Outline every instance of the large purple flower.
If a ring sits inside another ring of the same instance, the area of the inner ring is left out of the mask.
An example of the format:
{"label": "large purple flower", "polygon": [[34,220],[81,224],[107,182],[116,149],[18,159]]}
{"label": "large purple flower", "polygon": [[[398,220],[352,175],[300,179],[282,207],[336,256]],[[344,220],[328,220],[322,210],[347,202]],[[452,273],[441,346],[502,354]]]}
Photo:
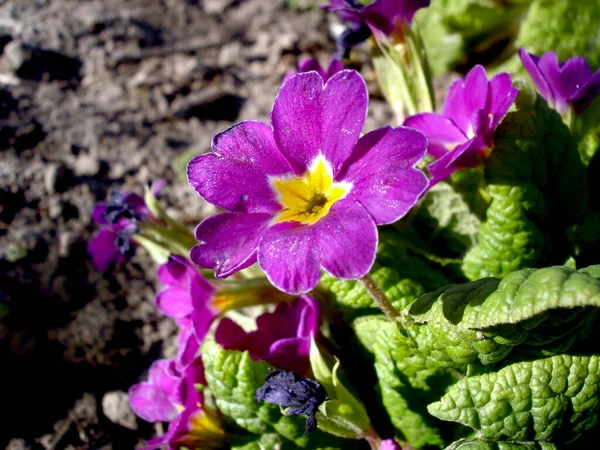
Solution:
{"label": "large purple flower", "polygon": [[122,261],[131,254],[133,249],[131,241],[131,237],[136,230],[136,222],[151,215],[142,197],[133,193],[124,193],[114,190],[107,201],[99,202],[94,208],[92,215],[93,220],[103,228],[88,242],[87,249],[97,270],[104,271],[115,261]]}
{"label": "large purple flower", "polygon": [[544,53],[541,57],[527,53],[524,49],[520,49],[519,54],[523,64],[533,80],[543,98],[547,100],[562,115],[566,115],[572,108],[578,113],[584,110],[600,93],[600,70],[593,73],[588,63],[581,57],[573,57],[562,63],[558,62],[557,55],[553,52]]}
{"label": "large purple flower", "polygon": [[390,35],[397,29],[402,27],[404,22],[411,23],[414,15],[417,10],[421,8],[426,7],[430,4],[430,0],[376,0],[366,5],[361,5],[358,0],[329,0],[329,4],[322,7],[335,12],[339,15],[341,19],[358,25],[363,24],[368,25],[374,35],[379,38],[385,35]]}
{"label": "large purple flower", "polygon": [[378,239],[376,226],[395,222],[408,212],[428,185],[426,176],[413,166],[425,155],[427,142],[425,136],[414,129],[385,127],[359,138],[366,116],[368,97],[365,83],[357,72],[345,70],[335,74],[324,86],[322,77],[315,72],[297,74],[284,83],[275,101],[271,115],[272,127],[260,122],[248,121],[236,125],[213,138],[213,153],[196,156],[188,166],[188,181],[205,199],[229,212],[206,219],[196,228],[196,237],[200,243],[190,251],[191,260],[202,267],[214,269],[216,277],[224,278],[257,262],[272,283],[281,290],[291,293],[306,293],[318,284],[321,268],[341,279],[356,279],[368,273],[374,261]]}
{"label": "large purple flower", "polygon": [[488,155],[491,149],[493,133],[518,95],[518,89],[513,87],[510,76],[506,73],[498,74],[488,81],[484,67],[478,65],[471,69],[464,80],[456,80],[450,87],[444,105],[442,114],[430,113],[417,114],[406,119],[403,125],[419,129],[429,137],[428,153],[436,159],[428,168],[432,177],[431,185],[448,178],[456,169],[475,167]]}
{"label": "large purple flower", "polygon": [[186,369],[184,373],[178,376],[170,371],[172,361],[160,360],[154,363],[150,370],[149,381],[140,383],[131,387],[129,391],[130,403],[135,413],[144,420],[151,422],[170,422],[168,430],[164,435],[150,440],[144,448],[148,450],[166,447],[174,450],[182,447],[193,448],[213,449],[222,448],[225,435],[220,425],[219,419],[214,411],[204,406],[204,396],[196,388],[196,384],[206,384],[202,362],[198,356]]}
{"label": "large purple flower", "polygon": [[257,329],[247,334],[239,325],[227,318],[222,319],[217,328],[215,335],[216,341],[226,349],[231,350],[248,351],[251,357],[256,360],[264,360],[277,368],[295,372],[304,376],[309,375],[309,357],[311,336],[317,336],[321,318],[319,303],[311,296],[300,296],[291,303],[282,302],[277,305],[274,313],[266,313],[258,317],[256,321]]}

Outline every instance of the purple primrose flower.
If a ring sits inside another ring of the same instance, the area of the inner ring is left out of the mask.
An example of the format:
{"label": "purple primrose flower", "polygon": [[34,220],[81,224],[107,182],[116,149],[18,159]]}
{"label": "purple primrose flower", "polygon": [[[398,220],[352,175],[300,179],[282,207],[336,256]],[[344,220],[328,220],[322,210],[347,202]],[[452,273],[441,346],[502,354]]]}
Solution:
{"label": "purple primrose flower", "polygon": [[199,244],[191,250],[191,260],[202,267],[214,269],[216,278],[224,278],[257,262],[273,285],[288,293],[306,293],[319,283],[321,267],[339,279],[356,279],[368,273],[374,261],[378,239],[376,226],[395,222],[409,211],[427,187],[428,181],[424,174],[414,167],[426,151],[427,139],[417,130],[406,128],[381,128],[359,138],[366,116],[368,97],[365,82],[356,71],[342,70],[323,84],[323,79],[315,72],[297,74],[284,83],[277,96],[271,114],[272,127],[257,121],[245,121],[215,136],[212,143],[213,152],[195,157],[188,165],[188,181],[207,201],[229,211],[206,219],[195,229]]}
{"label": "purple primrose flower", "polygon": [[488,81],[484,67],[478,65],[471,69],[464,80],[456,80],[450,87],[443,108],[443,114],[429,113],[417,114],[406,119],[403,125],[420,130],[429,137],[428,153],[437,159],[427,167],[432,177],[431,185],[448,178],[454,171],[463,168],[476,167],[483,158],[487,157],[491,149],[493,133],[515,100],[519,91],[513,87],[510,76],[506,73],[498,74]]}
{"label": "purple primrose flower", "polygon": [[335,74],[344,69],[343,64],[338,58],[334,57],[331,60],[327,70],[324,69],[316,58],[302,58],[298,63],[298,68],[297,72],[291,72],[285,75],[283,81],[286,81],[297,73],[303,73],[315,70],[322,78],[326,82]]}
{"label": "purple primrose flower", "polygon": [[256,320],[257,330],[247,333],[233,321],[228,318],[223,318],[216,329],[215,340],[226,349],[231,350],[248,351],[251,357],[256,360],[264,360],[275,367],[285,370],[292,371],[304,376],[308,375],[310,371],[309,358],[311,335],[317,337],[321,318],[319,303],[314,298],[305,295],[297,298],[292,303],[282,302],[277,305],[274,312],[261,315]]}
{"label": "purple primrose flower", "polygon": [[122,193],[118,190],[114,190],[107,201],[100,202],[96,205],[92,214],[93,220],[103,227],[88,243],[87,249],[97,270],[104,271],[115,261],[121,262],[133,252],[131,238],[137,229],[136,223],[147,218],[150,213],[142,197],[133,193]]}
{"label": "purple primrose flower", "polygon": [[135,413],[144,420],[151,422],[170,422],[167,433],[162,436],[150,440],[144,448],[148,450],[166,447],[174,450],[182,447],[210,449],[221,448],[225,436],[215,412],[204,406],[204,396],[196,388],[196,384],[206,384],[202,362],[200,358],[196,358],[186,369],[184,373],[178,376],[170,371],[172,361],[160,360],[154,363],[150,369],[149,380],[132,386],[129,391],[130,403]]}
{"label": "purple primrose flower", "polygon": [[337,13],[342,20],[359,25],[366,24],[374,35],[379,39],[386,35],[390,35],[398,29],[401,29],[405,22],[410,24],[416,11],[430,4],[430,0],[376,0],[367,5],[363,5],[357,0],[329,0],[329,4],[322,7]]}
{"label": "purple primrose flower", "polygon": [[544,53],[541,57],[528,53],[524,49],[520,49],[519,54],[522,62],[543,98],[555,108],[564,117],[571,109],[580,114],[600,93],[600,70],[593,73],[588,63],[581,57],[572,57],[562,63],[558,62],[557,55],[553,52]]}

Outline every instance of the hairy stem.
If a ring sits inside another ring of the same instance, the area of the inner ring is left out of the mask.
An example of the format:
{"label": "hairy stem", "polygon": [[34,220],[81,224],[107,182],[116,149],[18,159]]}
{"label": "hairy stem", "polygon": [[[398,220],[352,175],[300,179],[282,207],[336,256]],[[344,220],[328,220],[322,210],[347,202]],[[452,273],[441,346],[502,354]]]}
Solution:
{"label": "hairy stem", "polygon": [[389,319],[392,320],[399,316],[398,312],[393,306],[381,288],[372,278],[369,274],[368,274],[358,279],[362,284],[381,310],[382,310]]}

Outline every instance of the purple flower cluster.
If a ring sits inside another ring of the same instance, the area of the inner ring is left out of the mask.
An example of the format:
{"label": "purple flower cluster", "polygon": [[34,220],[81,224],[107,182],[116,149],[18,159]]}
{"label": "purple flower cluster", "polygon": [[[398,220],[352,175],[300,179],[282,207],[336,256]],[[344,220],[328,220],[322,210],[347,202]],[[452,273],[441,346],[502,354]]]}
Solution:
{"label": "purple flower cluster", "polygon": [[471,69],[464,80],[456,80],[450,87],[444,103],[442,114],[432,113],[417,114],[406,119],[403,125],[420,130],[429,137],[428,152],[436,160],[427,167],[432,177],[431,185],[448,178],[456,169],[475,167],[491,152],[493,133],[515,100],[519,91],[513,87],[510,76],[506,73],[500,73],[488,81],[485,70],[481,65]]}
{"label": "purple flower cluster", "polygon": [[115,190],[111,194],[108,200],[97,204],[94,209],[92,215],[93,220],[103,228],[89,241],[87,249],[97,270],[102,271],[107,270],[114,261],[123,262],[126,257],[130,256],[133,250],[131,238],[137,229],[137,222],[145,220],[151,215],[142,197],[133,193],[125,193]]}
{"label": "purple flower cluster", "polygon": [[541,57],[528,53],[524,49],[520,49],[519,54],[524,66],[534,82],[542,97],[562,115],[566,115],[572,110],[576,113],[582,112],[600,93],[600,70],[593,73],[588,63],[581,57],[573,57],[562,63],[558,62],[557,55],[553,52],[544,53]]}
{"label": "purple flower cluster", "polygon": [[204,199],[229,212],[208,218],[196,228],[196,237],[200,244],[191,250],[191,260],[202,267],[214,269],[217,278],[224,278],[257,262],[272,283],[283,291],[296,294],[308,292],[316,286],[320,278],[322,268],[340,279],[356,279],[368,273],[374,261],[377,244],[377,226],[395,222],[409,211],[427,187],[428,179],[415,166],[426,153],[427,139],[417,130],[406,128],[381,128],[360,137],[366,115],[368,100],[366,84],[356,71],[342,70],[325,82],[317,72],[300,73],[286,80],[276,99],[271,114],[272,126],[253,121],[243,122],[214,137],[212,153],[196,156],[188,166],[188,180]]}

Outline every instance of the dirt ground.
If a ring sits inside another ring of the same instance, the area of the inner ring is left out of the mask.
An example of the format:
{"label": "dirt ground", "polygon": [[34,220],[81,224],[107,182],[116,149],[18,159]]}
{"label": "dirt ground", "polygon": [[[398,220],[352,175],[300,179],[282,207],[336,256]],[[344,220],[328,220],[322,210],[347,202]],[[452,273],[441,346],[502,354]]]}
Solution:
{"label": "dirt ground", "polygon": [[[319,10],[301,8],[310,1],[289,0],[0,0],[0,300],[10,311],[0,320],[1,396],[5,418],[0,429],[0,446],[12,449],[130,449],[156,432],[153,426],[135,418],[128,406],[126,390],[145,376],[152,361],[174,353],[175,324],[155,311],[155,266],[140,247],[132,260],[102,273],[95,271],[86,252],[86,243],[96,228],[89,217],[94,203],[105,198],[112,187],[141,193],[143,185],[160,178],[169,181],[160,198],[172,214],[192,227],[212,211],[181,178],[181,168],[191,155],[209,151],[212,135],[246,118],[268,121],[271,105],[283,75],[294,68],[299,56],[316,55],[325,63],[333,49],[331,34],[337,19]],[[381,99],[373,99],[367,129],[390,123],[392,114]],[[363,75],[373,77],[365,66]]]}

